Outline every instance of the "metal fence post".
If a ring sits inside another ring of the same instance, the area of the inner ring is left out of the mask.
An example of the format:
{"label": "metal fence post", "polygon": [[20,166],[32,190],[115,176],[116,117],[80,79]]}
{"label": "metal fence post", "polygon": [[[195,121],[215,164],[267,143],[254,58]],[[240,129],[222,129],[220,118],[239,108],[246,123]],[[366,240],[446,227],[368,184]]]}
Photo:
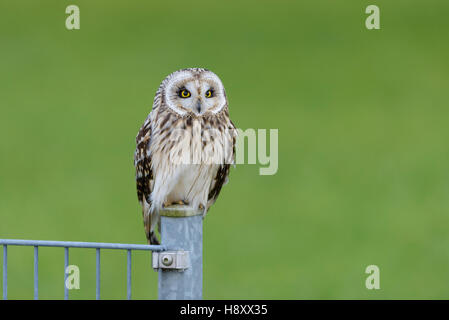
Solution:
{"label": "metal fence post", "polygon": [[100,248],[96,248],[96,300],[100,300],[101,281],[100,279],[101,275],[100,270],[101,270],[100,261]]}
{"label": "metal fence post", "polygon": [[131,300],[132,290],[131,284],[132,278],[131,274],[132,270],[131,271],[132,265],[132,252],[129,248],[127,251],[127,292],[127,299],[130,300]]}
{"label": "metal fence post", "polygon": [[181,206],[177,206],[164,209],[161,213],[161,244],[170,250],[183,251],[188,251],[189,262],[189,266],[186,270],[164,269],[158,269],[158,298],[162,300],[186,300],[190,299],[195,300],[202,299],[202,276],[203,270],[202,257],[203,223],[202,210],[195,210],[187,209]]}
{"label": "metal fence post", "polygon": [[7,282],[8,278],[7,273],[8,262],[7,261],[8,257],[7,250],[8,247],[5,243],[3,246],[3,299],[6,300],[7,300]]}
{"label": "metal fence post", "polygon": [[64,299],[67,300],[69,299],[69,290],[67,286],[67,281],[68,275],[67,270],[69,263],[69,249],[68,247],[64,247]]}
{"label": "metal fence post", "polygon": [[38,267],[39,263],[38,256],[38,246],[34,246],[34,299],[37,300],[38,300],[38,285],[39,281],[38,274]]}

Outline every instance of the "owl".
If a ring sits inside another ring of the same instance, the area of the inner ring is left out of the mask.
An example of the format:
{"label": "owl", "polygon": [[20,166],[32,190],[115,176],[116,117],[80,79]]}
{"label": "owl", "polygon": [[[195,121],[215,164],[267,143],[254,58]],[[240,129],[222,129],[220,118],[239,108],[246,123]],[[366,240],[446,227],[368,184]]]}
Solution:
{"label": "owl", "polygon": [[155,229],[156,225],[160,228],[160,211],[164,208],[175,204],[202,211],[204,217],[211,206],[216,200],[223,185],[227,183],[230,167],[234,163],[237,132],[233,123],[230,119],[226,94],[222,83],[218,76],[209,70],[201,68],[189,68],[173,72],[164,79],[156,93],[151,111],[137,134],[134,161],[136,172],[137,195],[142,208],[145,233],[149,244],[159,244]]}

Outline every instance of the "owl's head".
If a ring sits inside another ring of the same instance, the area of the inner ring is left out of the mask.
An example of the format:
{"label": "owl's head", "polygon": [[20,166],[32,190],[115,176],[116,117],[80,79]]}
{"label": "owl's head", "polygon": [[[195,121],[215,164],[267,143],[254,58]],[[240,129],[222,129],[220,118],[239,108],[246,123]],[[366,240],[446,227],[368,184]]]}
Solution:
{"label": "owl's head", "polygon": [[216,74],[206,69],[198,68],[189,68],[176,71],[171,74],[162,82],[161,86],[163,98],[163,102],[171,109],[181,116],[188,114],[195,117],[200,117],[207,113],[218,113],[227,105],[227,101],[225,91],[222,83]]}

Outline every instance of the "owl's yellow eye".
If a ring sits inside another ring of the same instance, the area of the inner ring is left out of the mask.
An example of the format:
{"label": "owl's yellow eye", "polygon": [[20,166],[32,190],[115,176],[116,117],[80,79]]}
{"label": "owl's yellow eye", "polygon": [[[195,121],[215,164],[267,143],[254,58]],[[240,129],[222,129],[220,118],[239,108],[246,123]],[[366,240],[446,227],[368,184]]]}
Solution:
{"label": "owl's yellow eye", "polygon": [[207,98],[211,98],[213,95],[213,91],[212,90],[208,90],[205,94],[206,99]]}
{"label": "owl's yellow eye", "polygon": [[183,98],[187,98],[191,96],[191,94],[188,90],[184,89],[182,90],[180,90],[179,95],[179,96]]}

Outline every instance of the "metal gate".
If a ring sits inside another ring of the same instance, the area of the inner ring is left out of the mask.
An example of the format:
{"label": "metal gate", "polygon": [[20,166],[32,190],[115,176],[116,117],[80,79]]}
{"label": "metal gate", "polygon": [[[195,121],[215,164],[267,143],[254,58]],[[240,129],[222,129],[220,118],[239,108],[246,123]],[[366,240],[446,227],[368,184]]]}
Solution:
{"label": "metal gate", "polygon": [[39,299],[39,247],[57,247],[64,248],[64,300],[69,298],[68,289],[66,285],[67,275],[66,270],[69,265],[69,248],[87,248],[96,250],[96,299],[100,299],[100,277],[101,249],[126,250],[127,254],[127,299],[131,299],[132,250],[139,250],[152,251],[152,266],[158,273],[158,299],[202,299],[202,212],[177,207],[167,208],[161,212],[161,245],[149,245],[133,244],[86,242],[26,240],[8,239],[0,239],[0,243],[3,247],[3,299],[8,299],[8,254],[9,246],[34,246],[34,299]]}

